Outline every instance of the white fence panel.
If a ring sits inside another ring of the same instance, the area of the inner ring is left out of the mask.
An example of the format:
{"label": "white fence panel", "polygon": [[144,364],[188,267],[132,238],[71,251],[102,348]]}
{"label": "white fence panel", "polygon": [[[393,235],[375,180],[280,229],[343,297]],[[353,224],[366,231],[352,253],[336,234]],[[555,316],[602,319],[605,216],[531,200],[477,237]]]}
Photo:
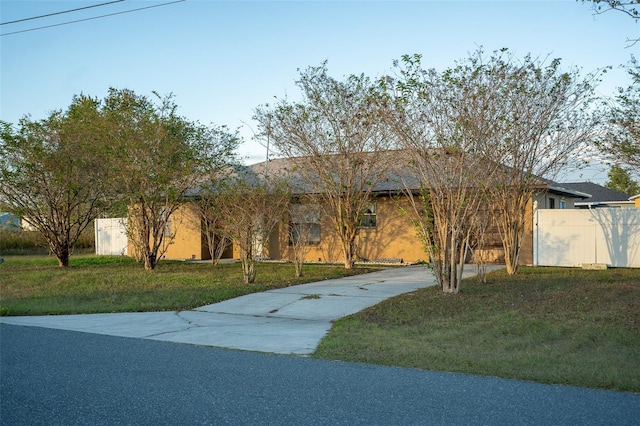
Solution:
{"label": "white fence panel", "polygon": [[108,218],[104,219],[95,219],[95,249],[97,255],[126,255],[128,242],[126,232],[126,218]]}
{"label": "white fence panel", "polygon": [[541,266],[579,266],[585,263],[603,263],[613,267],[640,267],[640,209],[626,208],[601,208],[588,210],[537,210],[534,232],[534,264]]}

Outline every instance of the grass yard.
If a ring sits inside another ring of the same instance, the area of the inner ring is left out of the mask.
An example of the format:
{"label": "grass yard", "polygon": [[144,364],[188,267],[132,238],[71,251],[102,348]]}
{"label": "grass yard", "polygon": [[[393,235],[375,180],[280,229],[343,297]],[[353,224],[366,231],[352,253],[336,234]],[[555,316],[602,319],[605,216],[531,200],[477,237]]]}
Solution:
{"label": "grass yard", "polygon": [[314,356],[321,358],[493,376],[567,385],[640,392],[640,269],[613,269],[602,271],[554,268],[522,268],[518,275],[511,277],[501,270],[488,275],[488,284],[480,284],[473,279],[465,280],[460,295],[445,295],[433,287],[397,297],[338,321],[320,345]]}
{"label": "grass yard", "polygon": [[[446,295],[432,287],[397,297],[338,321],[313,355],[321,358],[484,375],[595,388],[640,392],[640,269],[613,269],[601,271],[555,268],[522,268],[519,274],[512,277],[501,271],[489,274],[487,284],[477,283],[474,278],[464,281],[460,295]],[[243,285],[241,265],[161,261],[154,272],[147,272],[129,257],[73,256],[70,268],[58,268],[55,258],[48,256],[9,256],[0,267],[0,315],[30,315],[185,310],[254,292],[366,272],[374,269],[358,268],[347,272],[341,265],[305,265],[303,278],[295,278],[292,264],[264,263],[259,264],[256,284]]]}
{"label": "grass yard", "polygon": [[0,315],[32,315],[185,310],[250,293],[315,281],[362,273],[374,270],[365,268],[346,270],[340,265],[305,265],[302,278],[295,278],[294,266],[290,264],[262,263],[258,265],[256,283],[248,285],[243,283],[240,263],[217,265],[177,261],[161,261],[154,271],[149,272],[130,258],[86,255],[72,257],[68,268],[58,268],[56,258],[49,256],[8,256],[0,267]]}

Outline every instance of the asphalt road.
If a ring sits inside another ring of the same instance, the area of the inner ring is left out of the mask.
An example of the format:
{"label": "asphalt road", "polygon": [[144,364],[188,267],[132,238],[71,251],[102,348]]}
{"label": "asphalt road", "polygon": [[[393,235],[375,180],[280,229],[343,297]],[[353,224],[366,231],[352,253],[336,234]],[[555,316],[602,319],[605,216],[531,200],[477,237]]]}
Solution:
{"label": "asphalt road", "polygon": [[0,330],[0,425],[190,424],[239,425],[325,424],[330,425],[484,424],[631,425],[640,422],[640,396],[634,394],[538,384],[510,380],[318,360],[304,357],[273,355],[183,344],[2,324]]}

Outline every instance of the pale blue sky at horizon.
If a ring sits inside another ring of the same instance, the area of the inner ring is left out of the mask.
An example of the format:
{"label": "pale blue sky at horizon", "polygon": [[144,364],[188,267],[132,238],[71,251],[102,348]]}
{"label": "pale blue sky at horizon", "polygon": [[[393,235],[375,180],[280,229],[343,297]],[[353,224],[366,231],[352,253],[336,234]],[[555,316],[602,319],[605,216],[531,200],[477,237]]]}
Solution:
{"label": "pale blue sky at horizon", "polygon": [[[487,53],[506,46],[519,57],[529,54],[543,58],[561,58],[564,70],[576,65],[585,74],[612,65],[598,90],[603,96],[613,96],[616,87],[630,85],[626,73],[617,67],[628,62],[632,54],[640,57],[640,43],[628,48],[627,38],[640,38],[640,26],[624,14],[613,11],[596,16],[590,6],[574,0],[520,1],[221,1],[188,0],[182,2],[60,26],[0,36],[0,119],[14,124],[26,113],[37,119],[45,118],[52,110],[68,108],[73,96],[82,93],[103,99],[110,87],[131,89],[142,95],[173,93],[181,115],[201,122],[238,128],[245,141],[238,153],[249,163],[265,160],[266,149],[252,139],[252,110],[279,97],[300,95],[295,83],[301,69],[328,61],[329,74],[339,79],[346,75],[363,73],[373,78],[392,73],[392,62],[405,54],[422,53],[424,66],[443,70],[482,46]],[[41,19],[0,26],[1,34],[166,3],[172,0],[129,0],[109,5]],[[0,0],[0,22],[6,22],[101,3],[109,0],[83,1],[20,1]],[[596,164],[563,180],[589,180],[599,183],[606,181],[607,166]]]}

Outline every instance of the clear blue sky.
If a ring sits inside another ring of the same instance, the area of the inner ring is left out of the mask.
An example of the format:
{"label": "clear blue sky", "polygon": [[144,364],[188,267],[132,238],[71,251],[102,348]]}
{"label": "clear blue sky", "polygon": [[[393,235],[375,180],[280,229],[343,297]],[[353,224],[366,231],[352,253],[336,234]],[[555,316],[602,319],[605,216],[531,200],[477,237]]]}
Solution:
{"label": "clear blue sky", "polygon": [[[628,48],[627,38],[640,38],[640,26],[627,16],[615,11],[595,16],[590,5],[572,0],[542,1],[280,1],[220,1],[188,0],[183,2],[66,25],[0,37],[1,60],[0,119],[14,123],[27,113],[35,119],[45,118],[51,110],[67,108],[74,94],[82,93],[103,98],[109,87],[133,89],[138,94],[149,95],[154,90],[164,94],[173,93],[182,115],[201,122],[240,127],[245,141],[240,151],[248,163],[265,160],[265,148],[251,140],[252,114],[255,107],[286,95],[295,99],[299,92],[295,84],[299,70],[328,60],[329,72],[337,79],[352,73],[364,73],[374,78],[391,72],[392,61],[407,53],[421,53],[424,66],[445,69],[481,46],[487,51],[507,47],[520,56],[530,53],[535,56],[562,58],[564,67],[579,66],[585,74],[603,67],[626,64],[632,53],[640,57],[640,44]],[[126,1],[106,6],[14,24],[0,26],[1,34],[166,3],[172,0]],[[110,0],[82,1],[14,1],[0,0],[0,21],[5,22],[106,2]],[[613,95],[615,87],[628,85],[629,81],[622,70],[615,69],[607,75],[599,90],[603,95]],[[606,180],[606,168],[594,167],[571,177],[589,179],[600,184]]]}

